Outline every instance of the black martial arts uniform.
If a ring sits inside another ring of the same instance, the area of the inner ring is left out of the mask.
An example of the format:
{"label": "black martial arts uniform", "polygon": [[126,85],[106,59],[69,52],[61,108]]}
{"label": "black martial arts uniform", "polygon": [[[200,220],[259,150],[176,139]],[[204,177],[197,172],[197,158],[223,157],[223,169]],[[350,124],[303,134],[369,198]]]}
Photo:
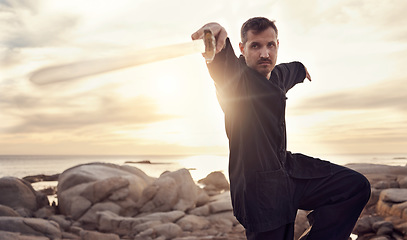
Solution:
{"label": "black martial arts uniform", "polygon": [[[304,66],[298,62],[277,65],[273,70],[269,79],[247,66],[243,56],[237,58],[228,38],[225,48],[215,56],[214,61],[208,65],[209,72],[215,83],[219,102],[225,115],[225,127],[229,142],[229,169],[231,196],[235,216],[246,229],[246,233],[249,239],[292,239],[294,222],[298,208],[313,210],[318,219],[314,224],[308,239],[321,239],[311,237],[318,228],[326,229],[333,225],[341,224],[337,238],[320,238],[325,239],[347,239],[354,225],[370,194],[370,187],[368,182],[362,175],[346,168],[318,159],[299,154],[293,154],[286,150],[286,134],[285,119],[286,95],[287,91],[298,83],[303,82],[306,74]],[[362,194],[358,199],[350,203],[350,208],[330,208],[327,212],[332,221],[325,219],[319,224],[319,218],[325,218],[329,216],[317,214],[322,207],[336,204],[340,201],[353,198],[354,194]],[[347,211],[353,218],[343,217],[349,226],[345,227],[337,217],[342,211]],[[327,233],[335,234],[331,228]]]}

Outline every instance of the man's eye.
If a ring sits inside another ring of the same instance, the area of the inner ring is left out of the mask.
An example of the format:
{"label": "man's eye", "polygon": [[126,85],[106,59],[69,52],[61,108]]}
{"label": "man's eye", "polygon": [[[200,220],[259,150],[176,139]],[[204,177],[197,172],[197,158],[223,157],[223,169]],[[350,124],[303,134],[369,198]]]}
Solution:
{"label": "man's eye", "polygon": [[258,45],[257,44],[253,44],[252,46],[251,44],[251,48],[258,48]]}

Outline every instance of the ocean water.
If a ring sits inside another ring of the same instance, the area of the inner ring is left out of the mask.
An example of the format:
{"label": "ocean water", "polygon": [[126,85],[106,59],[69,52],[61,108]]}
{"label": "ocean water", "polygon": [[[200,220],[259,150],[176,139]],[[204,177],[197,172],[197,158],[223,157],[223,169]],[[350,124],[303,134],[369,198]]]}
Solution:
{"label": "ocean water", "polygon": [[[228,177],[228,155],[110,155],[106,156],[102,155],[0,155],[0,177],[8,176],[12,176],[21,178],[30,175],[43,174],[50,175],[60,173],[69,168],[82,164],[93,162],[105,162],[120,165],[128,165],[136,167],[140,169],[150,176],[154,177],[158,177],[165,171],[174,171],[183,168],[189,169],[194,180],[198,180],[204,177],[213,171],[222,171]],[[314,156],[337,164],[344,165],[351,163],[367,163],[406,166],[407,162],[407,153],[403,154],[353,154],[331,155]],[[130,162],[144,161],[149,160],[152,164],[131,163],[127,163]]]}
{"label": "ocean water", "polygon": [[[165,171],[174,171],[183,168],[189,169],[194,180],[198,180],[204,177],[212,171],[223,171],[227,174],[228,157],[225,155],[193,155],[189,156],[181,155],[136,155],[132,156],[128,155],[111,155],[107,156],[99,155],[0,155],[0,177],[11,176],[22,178],[26,176],[41,174],[50,175],[60,173],[67,169],[80,164],[95,162],[102,162],[111,163],[119,165],[128,165],[136,167],[140,169],[150,176],[154,177],[158,177]],[[130,163],[126,162],[146,161],[147,159],[152,164]]]}

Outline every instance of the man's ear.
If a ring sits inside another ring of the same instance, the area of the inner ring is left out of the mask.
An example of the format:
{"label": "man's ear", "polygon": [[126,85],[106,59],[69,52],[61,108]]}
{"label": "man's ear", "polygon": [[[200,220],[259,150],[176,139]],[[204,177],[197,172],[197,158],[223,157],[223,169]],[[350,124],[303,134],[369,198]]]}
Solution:
{"label": "man's ear", "polygon": [[241,52],[241,53],[244,57],[245,54],[244,53],[244,45],[241,41],[239,44],[239,48]]}
{"label": "man's ear", "polygon": [[279,39],[277,39],[277,50],[279,47]]}

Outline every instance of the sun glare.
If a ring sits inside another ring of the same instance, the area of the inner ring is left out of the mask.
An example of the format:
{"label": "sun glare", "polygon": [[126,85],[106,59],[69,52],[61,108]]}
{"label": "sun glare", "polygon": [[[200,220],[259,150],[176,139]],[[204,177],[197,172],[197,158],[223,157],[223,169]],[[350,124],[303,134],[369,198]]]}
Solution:
{"label": "sun glare", "polygon": [[172,75],[169,75],[165,74],[153,80],[155,83],[156,89],[155,93],[157,98],[162,98],[167,101],[168,97],[174,97],[176,94],[177,90],[181,88],[180,79]]}

